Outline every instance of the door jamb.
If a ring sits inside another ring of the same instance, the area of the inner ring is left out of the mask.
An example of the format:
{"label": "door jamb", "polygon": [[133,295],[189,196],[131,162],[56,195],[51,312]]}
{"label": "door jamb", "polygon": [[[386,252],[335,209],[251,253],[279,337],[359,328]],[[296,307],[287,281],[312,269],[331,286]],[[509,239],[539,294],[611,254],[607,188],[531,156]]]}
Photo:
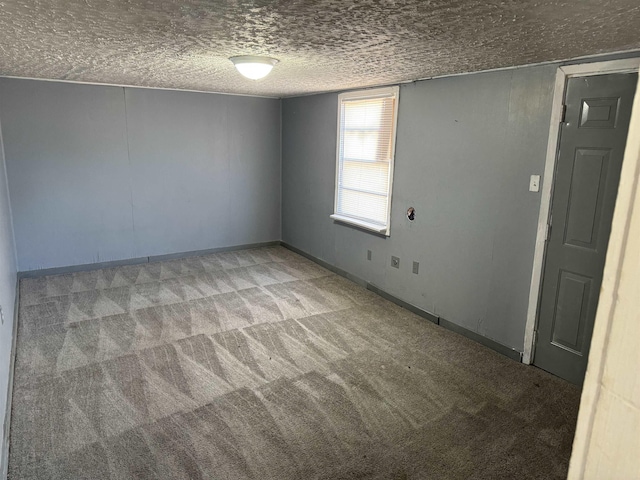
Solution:
{"label": "door jamb", "polygon": [[541,290],[548,226],[551,208],[552,195],[556,161],[560,137],[560,127],[562,118],[565,89],[568,78],[618,73],[631,73],[640,71],[640,58],[616,60],[583,64],[560,66],[556,73],[549,134],[542,186],[541,197],[529,297],[524,341],[523,364],[533,364],[539,303]]}

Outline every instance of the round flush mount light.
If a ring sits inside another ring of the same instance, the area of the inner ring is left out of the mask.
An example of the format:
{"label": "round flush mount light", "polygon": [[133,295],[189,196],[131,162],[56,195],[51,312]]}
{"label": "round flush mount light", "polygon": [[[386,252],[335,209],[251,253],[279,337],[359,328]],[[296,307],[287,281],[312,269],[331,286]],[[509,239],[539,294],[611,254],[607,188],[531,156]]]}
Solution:
{"label": "round flush mount light", "polygon": [[248,78],[253,80],[257,80],[262,78],[269,74],[272,69],[279,61],[273,58],[247,55],[245,56],[236,56],[229,58],[234,64],[239,73]]}

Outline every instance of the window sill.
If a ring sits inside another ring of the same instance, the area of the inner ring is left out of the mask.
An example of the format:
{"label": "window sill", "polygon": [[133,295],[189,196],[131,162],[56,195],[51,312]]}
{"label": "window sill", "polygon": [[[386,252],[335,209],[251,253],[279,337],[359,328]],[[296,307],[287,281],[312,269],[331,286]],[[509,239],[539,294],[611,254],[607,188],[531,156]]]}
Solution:
{"label": "window sill", "polygon": [[354,218],[337,214],[331,214],[330,218],[338,222],[342,223],[363,229],[368,231],[377,233],[388,237],[390,235],[388,226],[383,226]]}

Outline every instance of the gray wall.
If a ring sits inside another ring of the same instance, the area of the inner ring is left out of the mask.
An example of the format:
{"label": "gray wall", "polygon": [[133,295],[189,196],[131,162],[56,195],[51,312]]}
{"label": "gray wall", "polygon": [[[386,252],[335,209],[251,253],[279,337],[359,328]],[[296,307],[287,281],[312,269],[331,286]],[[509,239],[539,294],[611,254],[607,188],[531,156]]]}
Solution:
{"label": "gray wall", "polygon": [[[335,223],[329,217],[333,210],[336,144],[337,93],[287,99],[283,101],[283,227],[283,241],[376,285],[401,299],[516,350],[522,351],[540,198],[540,194],[528,192],[529,175],[543,174],[556,64],[424,81],[401,86],[391,220],[391,237],[384,238]],[[409,206],[416,207],[416,220],[411,224],[404,215]],[[391,254],[401,258],[400,270],[389,267]],[[420,261],[420,275],[412,275],[411,262]],[[372,261],[366,261],[367,248],[373,251]]]}
{"label": "gray wall", "polygon": [[[333,209],[335,165],[337,93],[288,99],[282,102],[282,173],[280,159],[280,101],[269,99],[6,79],[0,79],[0,118],[2,122],[20,271],[74,265],[276,240],[280,238],[280,187],[282,179],[282,240],[372,283],[406,301],[510,347],[522,350],[540,194],[527,191],[530,174],[543,174],[555,65],[438,79],[401,87],[391,237],[387,239],[334,223],[328,218]],[[411,225],[403,215],[409,205],[417,208],[417,220]],[[389,267],[390,255],[401,256],[400,271]],[[420,261],[420,275],[411,274],[412,260]],[[373,250],[373,261],[366,261],[366,249]]]}
{"label": "gray wall", "polygon": [[[2,145],[2,136],[0,130],[0,305],[2,309],[4,320],[0,327],[0,419],[5,420],[7,394],[10,369],[16,283],[16,262],[12,224],[4,157]],[[4,475],[7,466],[4,456],[5,447],[3,443],[4,437],[0,431],[0,468]]]}
{"label": "gray wall", "polygon": [[7,79],[0,79],[0,116],[5,142],[6,161],[14,215],[19,271],[84,264],[279,240],[280,236],[280,101],[273,99]]}

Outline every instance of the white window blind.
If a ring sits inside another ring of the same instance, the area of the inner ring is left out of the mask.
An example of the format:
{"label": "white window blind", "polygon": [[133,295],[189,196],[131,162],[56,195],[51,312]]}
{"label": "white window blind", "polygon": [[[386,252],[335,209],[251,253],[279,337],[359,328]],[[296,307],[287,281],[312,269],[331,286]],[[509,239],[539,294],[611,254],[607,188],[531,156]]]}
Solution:
{"label": "white window blind", "polygon": [[395,141],[398,93],[398,87],[393,87],[339,95],[339,114],[335,212],[331,218],[389,235],[389,220]]}

